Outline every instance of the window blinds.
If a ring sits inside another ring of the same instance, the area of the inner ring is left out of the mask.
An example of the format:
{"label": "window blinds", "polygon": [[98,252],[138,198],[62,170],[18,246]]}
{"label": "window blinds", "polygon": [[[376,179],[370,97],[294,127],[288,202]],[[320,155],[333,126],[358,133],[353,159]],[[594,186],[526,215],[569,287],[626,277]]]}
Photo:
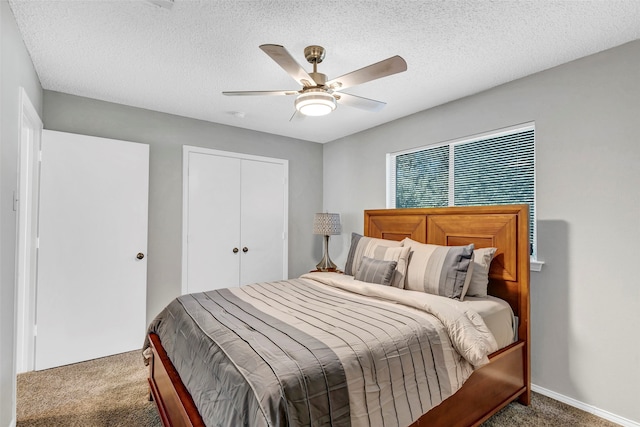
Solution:
{"label": "window blinds", "polygon": [[454,205],[483,205],[496,204],[527,203],[533,206],[534,200],[534,158],[533,129],[526,132],[495,138],[467,143],[454,146]]}
{"label": "window blinds", "polygon": [[400,208],[419,207],[437,207],[448,206],[449,168],[449,146],[438,147],[397,156],[395,164],[395,185],[396,207]]}

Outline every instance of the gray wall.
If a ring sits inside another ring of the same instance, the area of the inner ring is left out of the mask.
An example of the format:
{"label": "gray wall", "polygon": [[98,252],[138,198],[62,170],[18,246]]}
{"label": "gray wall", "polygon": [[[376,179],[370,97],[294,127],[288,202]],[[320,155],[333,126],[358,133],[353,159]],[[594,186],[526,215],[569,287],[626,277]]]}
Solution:
{"label": "gray wall", "polygon": [[14,420],[15,408],[14,382],[15,378],[14,367],[15,271],[16,217],[13,207],[13,193],[17,188],[17,170],[20,138],[19,99],[19,90],[22,86],[42,118],[42,89],[7,1],[0,1],[0,83],[0,209],[0,426],[7,426]]}
{"label": "gray wall", "polygon": [[363,209],[385,207],[385,153],[392,152],[480,133],[525,122],[535,121],[539,258],[546,262],[541,273],[531,272],[532,348],[532,380],[535,385],[636,422],[640,422],[640,342],[637,338],[637,329],[640,324],[640,288],[634,266],[637,261],[635,251],[640,240],[640,139],[637,132],[640,115],[640,40],[536,74],[467,98],[444,105],[324,145],[324,208],[343,214],[343,236],[334,242],[332,250],[336,263],[343,264],[348,248],[348,233],[363,230]]}
{"label": "gray wall", "polygon": [[150,144],[150,175],[147,317],[150,321],[169,301],[181,293],[182,191],[182,145],[189,145],[263,156],[275,157],[289,160],[289,277],[296,277],[314,267],[321,256],[321,240],[312,234],[313,213],[322,211],[322,145],[218,124],[49,91],[44,91],[44,128],[48,129]]}

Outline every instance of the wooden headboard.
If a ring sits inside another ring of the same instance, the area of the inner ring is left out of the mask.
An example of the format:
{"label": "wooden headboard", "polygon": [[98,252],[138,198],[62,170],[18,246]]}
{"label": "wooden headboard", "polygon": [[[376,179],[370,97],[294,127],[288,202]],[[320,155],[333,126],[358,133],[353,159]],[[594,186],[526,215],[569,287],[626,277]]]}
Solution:
{"label": "wooden headboard", "polygon": [[529,280],[530,270],[528,205],[504,205],[494,206],[397,209],[366,210],[364,214],[364,232],[365,236],[401,241],[406,237],[424,243],[453,246],[474,244],[476,248],[489,247],[496,247],[497,251],[490,268],[488,293],[507,301],[519,319],[519,339],[528,342],[529,334]]}

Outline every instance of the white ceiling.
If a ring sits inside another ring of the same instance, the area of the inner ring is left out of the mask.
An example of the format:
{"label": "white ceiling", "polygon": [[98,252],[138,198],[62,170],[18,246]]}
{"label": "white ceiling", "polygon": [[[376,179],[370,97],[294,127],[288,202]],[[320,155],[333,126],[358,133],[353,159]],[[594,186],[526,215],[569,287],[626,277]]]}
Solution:
{"label": "white ceiling", "polygon": [[[314,0],[176,0],[170,9],[154,6],[150,0],[70,0],[64,1],[8,0],[44,89],[97,99],[316,142],[328,142],[449,101],[454,100],[566,62],[640,38],[640,1],[596,1],[523,1]],[[330,115],[291,121],[294,97],[225,97],[220,92],[236,90],[298,90],[300,86],[257,46],[267,43],[283,45],[306,70],[311,70],[303,55],[304,46],[316,44],[326,47],[327,56],[317,70],[333,78],[397,54],[407,61],[408,71],[345,90],[345,92],[387,102],[382,112],[368,112],[342,105]]]}

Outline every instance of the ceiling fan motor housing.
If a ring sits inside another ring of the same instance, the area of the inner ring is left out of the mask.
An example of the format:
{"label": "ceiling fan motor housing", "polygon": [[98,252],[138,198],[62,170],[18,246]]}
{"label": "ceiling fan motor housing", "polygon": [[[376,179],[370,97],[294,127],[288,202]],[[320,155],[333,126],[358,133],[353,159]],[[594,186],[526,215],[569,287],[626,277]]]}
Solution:
{"label": "ceiling fan motor housing", "polygon": [[307,61],[312,64],[318,64],[322,62],[325,56],[326,50],[321,46],[316,45],[312,45],[304,48],[304,55]]}

